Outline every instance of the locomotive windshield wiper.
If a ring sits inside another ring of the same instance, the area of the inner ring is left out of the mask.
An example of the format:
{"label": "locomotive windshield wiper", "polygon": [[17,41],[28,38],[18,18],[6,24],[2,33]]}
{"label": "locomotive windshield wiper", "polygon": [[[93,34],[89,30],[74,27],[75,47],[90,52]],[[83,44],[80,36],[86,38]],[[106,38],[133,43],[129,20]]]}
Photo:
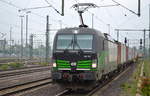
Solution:
{"label": "locomotive windshield wiper", "polygon": [[80,53],[83,53],[83,51],[77,41],[76,35],[75,37],[74,35],[74,39],[72,39],[70,43],[68,45],[64,50],[64,52],[68,51],[69,47],[72,46],[74,47],[72,49],[77,49],[75,47],[77,47],[78,48]]}
{"label": "locomotive windshield wiper", "polygon": [[78,46],[79,50],[79,53],[82,54],[83,52],[83,50],[82,50],[77,42],[74,43]]}
{"label": "locomotive windshield wiper", "polygon": [[80,46],[77,42],[77,37],[75,35],[75,39],[74,46],[76,45],[79,49],[79,52],[83,53],[83,51]]}
{"label": "locomotive windshield wiper", "polygon": [[68,50],[69,47],[73,45],[73,39],[72,39],[68,46],[64,49],[64,52]]}

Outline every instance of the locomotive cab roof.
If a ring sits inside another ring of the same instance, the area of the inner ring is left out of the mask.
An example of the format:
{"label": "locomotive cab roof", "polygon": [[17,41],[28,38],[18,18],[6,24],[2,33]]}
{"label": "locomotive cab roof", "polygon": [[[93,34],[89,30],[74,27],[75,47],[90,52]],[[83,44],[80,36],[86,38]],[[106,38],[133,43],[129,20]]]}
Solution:
{"label": "locomotive cab roof", "polygon": [[55,34],[78,34],[76,33],[85,34],[83,33],[88,34],[95,34],[101,36],[105,38],[104,34],[102,32],[92,28],[88,28],[87,26],[87,28],[83,27],[75,27],[71,28],[66,28],[58,30],[59,31]]}

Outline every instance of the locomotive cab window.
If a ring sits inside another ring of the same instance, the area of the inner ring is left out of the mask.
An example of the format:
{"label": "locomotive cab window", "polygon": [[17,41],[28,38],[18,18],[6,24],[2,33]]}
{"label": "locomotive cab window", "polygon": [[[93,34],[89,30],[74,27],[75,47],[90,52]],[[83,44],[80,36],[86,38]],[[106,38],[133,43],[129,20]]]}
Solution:
{"label": "locomotive cab window", "polygon": [[80,49],[78,48],[83,49],[91,50],[92,48],[93,35],[76,35],[76,40],[77,44],[75,45],[75,49]]}
{"label": "locomotive cab window", "polygon": [[57,49],[73,49],[73,39],[74,41],[73,37],[75,36],[71,35],[58,35],[57,40]]}
{"label": "locomotive cab window", "polygon": [[81,49],[88,50],[92,50],[93,35],[82,34],[78,34],[72,35],[74,34],[70,35],[66,34],[65,35],[59,34],[57,37],[56,49],[61,50],[69,49],[70,50],[77,50]]}

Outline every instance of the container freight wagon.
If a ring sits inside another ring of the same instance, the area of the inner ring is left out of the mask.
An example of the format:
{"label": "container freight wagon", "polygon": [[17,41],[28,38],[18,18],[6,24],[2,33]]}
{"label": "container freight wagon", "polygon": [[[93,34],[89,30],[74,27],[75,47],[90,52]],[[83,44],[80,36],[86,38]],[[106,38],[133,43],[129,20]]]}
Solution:
{"label": "container freight wagon", "polygon": [[108,35],[107,38],[105,35],[106,39],[106,40],[104,41],[108,43],[104,46],[107,46],[109,48],[107,49],[106,50],[107,55],[106,55],[104,64],[105,68],[104,70],[106,71],[104,72],[103,75],[106,74],[110,73],[117,69],[117,54],[118,56],[117,50],[117,46],[118,46],[116,42],[115,41],[110,39]]}
{"label": "container freight wagon", "polygon": [[127,53],[126,50],[127,52],[126,48],[128,48],[123,44],[121,44],[121,64],[123,64],[127,62]]}

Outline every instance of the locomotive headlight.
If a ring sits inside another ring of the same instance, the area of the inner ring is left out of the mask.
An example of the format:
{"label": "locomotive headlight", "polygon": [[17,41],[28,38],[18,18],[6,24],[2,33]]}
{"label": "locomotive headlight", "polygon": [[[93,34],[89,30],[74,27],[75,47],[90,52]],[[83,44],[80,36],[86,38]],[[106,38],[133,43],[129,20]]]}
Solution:
{"label": "locomotive headlight", "polygon": [[53,67],[56,67],[58,65],[55,63],[53,63]]}
{"label": "locomotive headlight", "polygon": [[96,68],[97,66],[97,60],[93,60],[92,64],[92,68]]}
{"label": "locomotive headlight", "polygon": [[97,66],[97,64],[96,63],[92,63],[92,68],[96,68]]}

